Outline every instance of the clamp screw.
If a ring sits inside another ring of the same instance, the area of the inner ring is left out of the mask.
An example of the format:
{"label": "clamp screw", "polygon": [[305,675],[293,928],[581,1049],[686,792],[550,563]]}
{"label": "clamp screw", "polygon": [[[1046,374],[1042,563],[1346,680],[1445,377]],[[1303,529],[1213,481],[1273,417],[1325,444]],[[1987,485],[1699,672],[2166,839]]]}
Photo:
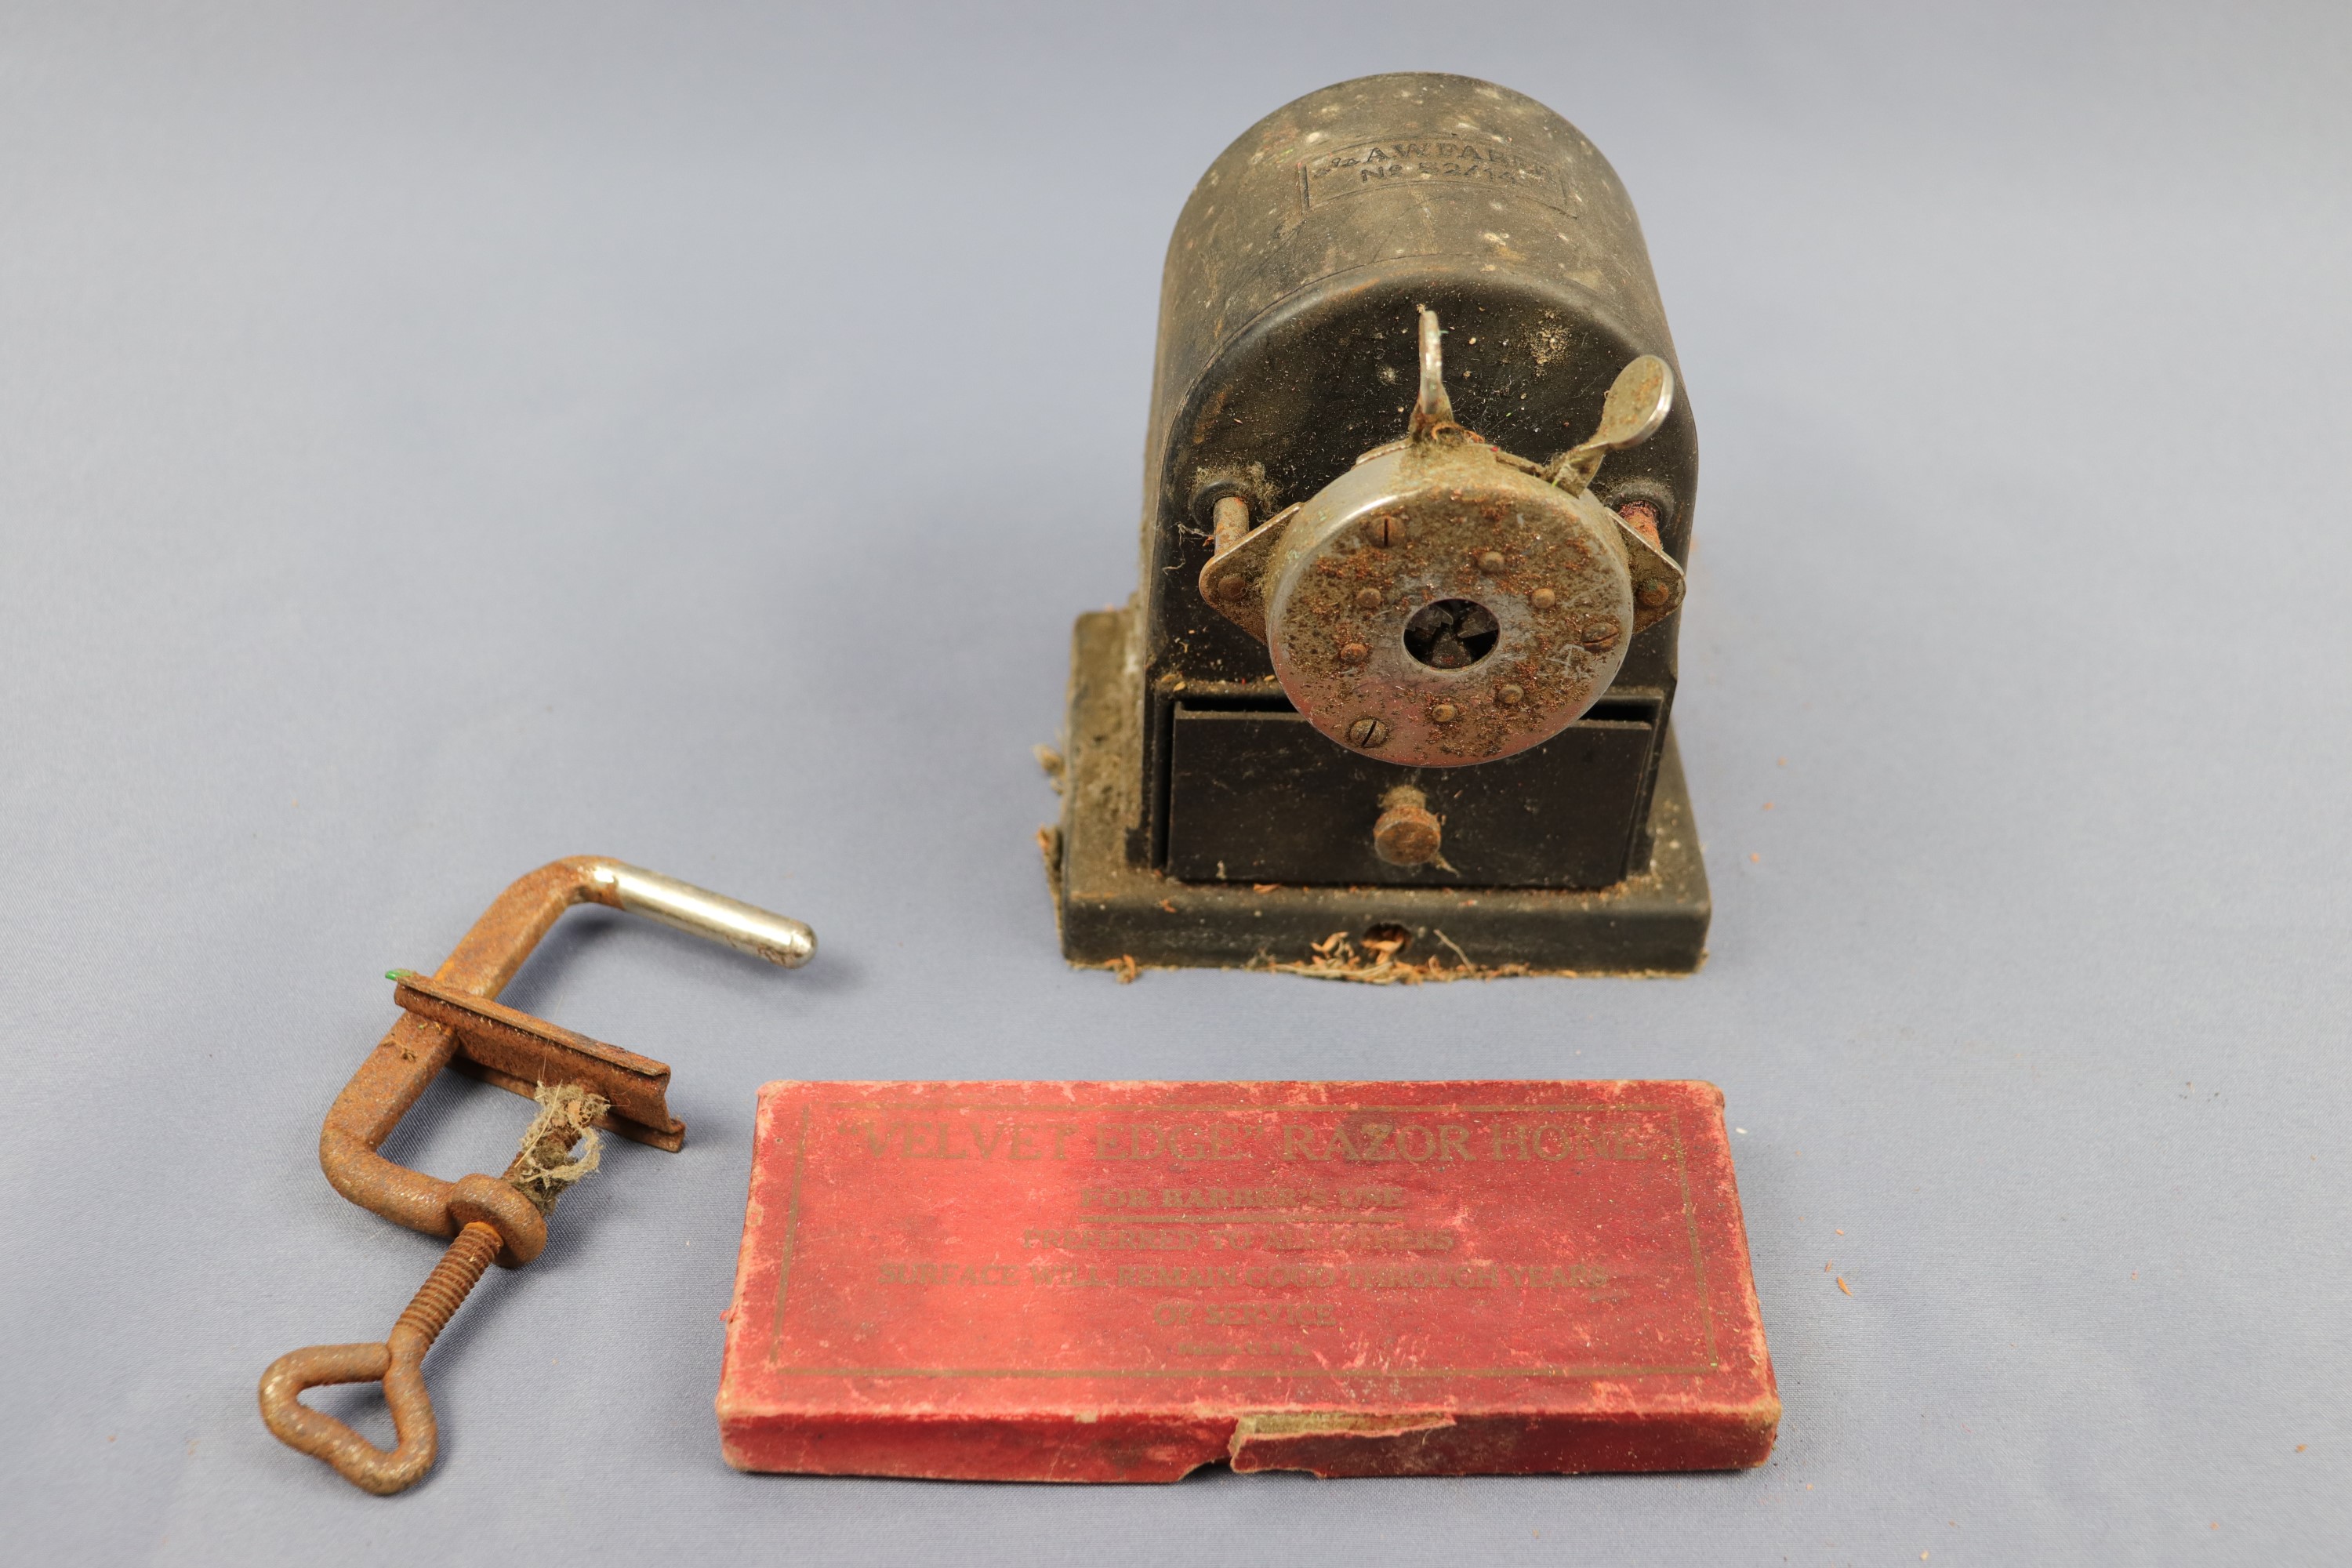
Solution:
{"label": "clamp screw", "polygon": [[1369,658],[1369,650],[1365,644],[1350,642],[1344,645],[1339,651],[1339,656],[1343,662],[1349,664],[1361,664]]}
{"label": "clamp screw", "polygon": [[1537,610],[1549,610],[1557,604],[1557,595],[1553,589],[1547,587],[1536,589],[1530,595],[1530,604]]}
{"label": "clamp screw", "polygon": [[1384,601],[1384,595],[1380,588],[1368,585],[1360,589],[1353,597],[1358,608],[1369,611],[1379,609]]}
{"label": "clamp screw", "polygon": [[1501,687],[1496,693],[1496,700],[1502,706],[1514,707],[1518,705],[1524,700],[1524,692],[1520,687],[1507,684]]}
{"label": "clamp screw", "polygon": [[1505,569],[1507,563],[1504,555],[1498,551],[1490,550],[1482,553],[1478,559],[1477,564],[1480,571],[1488,574],[1498,574]]}
{"label": "clamp screw", "polygon": [[1441,724],[1449,724],[1458,717],[1458,710],[1454,703],[1442,701],[1433,705],[1429,710],[1431,719],[1435,722]]}
{"label": "clamp screw", "polygon": [[1347,732],[1349,742],[1365,750],[1376,749],[1384,744],[1390,734],[1388,726],[1377,718],[1364,717],[1353,721]]}

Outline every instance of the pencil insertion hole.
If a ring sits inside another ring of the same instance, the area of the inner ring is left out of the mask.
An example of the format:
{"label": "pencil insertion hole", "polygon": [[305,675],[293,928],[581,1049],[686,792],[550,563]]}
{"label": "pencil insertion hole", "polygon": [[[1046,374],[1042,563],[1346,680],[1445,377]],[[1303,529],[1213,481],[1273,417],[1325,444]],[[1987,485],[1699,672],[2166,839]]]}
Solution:
{"label": "pencil insertion hole", "polygon": [[1419,663],[1438,669],[1460,669],[1475,665],[1492,652],[1499,637],[1499,626],[1494,615],[1476,602],[1458,598],[1439,600],[1420,608],[1407,622],[1403,632],[1406,650]]}

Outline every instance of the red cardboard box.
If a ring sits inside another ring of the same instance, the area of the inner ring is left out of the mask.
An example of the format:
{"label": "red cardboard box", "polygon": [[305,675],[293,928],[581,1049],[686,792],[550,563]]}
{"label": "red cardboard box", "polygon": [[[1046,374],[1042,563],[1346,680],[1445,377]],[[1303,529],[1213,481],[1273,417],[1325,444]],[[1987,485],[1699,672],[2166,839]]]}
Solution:
{"label": "red cardboard box", "polygon": [[740,1469],[1015,1480],[1168,1481],[1211,1461],[1333,1476],[1706,1469],[1760,1465],[1773,1445],[1780,1408],[1753,1288],[1718,1090],[1703,1081],[1396,1083],[772,1083],[761,1090],[747,1220],[717,1408],[728,1460]]}

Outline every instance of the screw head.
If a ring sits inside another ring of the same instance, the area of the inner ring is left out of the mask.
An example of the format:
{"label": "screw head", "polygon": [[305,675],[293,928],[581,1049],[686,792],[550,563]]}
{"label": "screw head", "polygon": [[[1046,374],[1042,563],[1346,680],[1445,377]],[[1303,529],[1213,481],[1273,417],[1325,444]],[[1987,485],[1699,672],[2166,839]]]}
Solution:
{"label": "screw head", "polygon": [[1548,610],[1555,606],[1559,598],[1553,589],[1547,587],[1536,589],[1530,595],[1530,604],[1537,610]]}
{"label": "screw head", "polygon": [[1384,595],[1380,588],[1368,585],[1358,590],[1353,599],[1358,607],[1364,610],[1376,610],[1383,604]]}
{"label": "screw head", "polygon": [[1504,555],[1498,551],[1490,550],[1482,553],[1478,559],[1478,567],[1481,572],[1490,574],[1500,574],[1507,564]]}
{"label": "screw head", "polygon": [[1604,650],[1614,646],[1619,637],[1619,629],[1613,622],[1607,622],[1585,627],[1580,638],[1585,647]]}
{"label": "screw head", "polygon": [[1442,701],[1433,705],[1429,710],[1431,719],[1435,722],[1441,724],[1447,724],[1452,722],[1458,717],[1459,711],[1455,705],[1450,702]]}
{"label": "screw head", "polygon": [[1642,583],[1637,591],[1637,599],[1644,607],[1654,608],[1664,605],[1670,596],[1671,591],[1669,584],[1662,580],[1654,579]]}
{"label": "screw head", "polygon": [[1520,686],[1506,684],[1496,691],[1496,700],[1502,705],[1507,707],[1516,707],[1524,700],[1524,693]]}
{"label": "screw head", "polygon": [[1365,750],[1376,749],[1384,743],[1389,737],[1388,725],[1377,719],[1364,716],[1352,722],[1347,732],[1349,742]]}
{"label": "screw head", "polygon": [[1369,658],[1369,650],[1365,644],[1350,642],[1342,646],[1339,651],[1339,658],[1345,662],[1350,664],[1361,664]]}
{"label": "screw head", "polygon": [[1230,600],[1236,600],[1245,596],[1249,589],[1249,584],[1240,573],[1229,573],[1220,577],[1218,584],[1218,592],[1223,597]]}
{"label": "screw head", "polygon": [[1402,542],[1403,536],[1403,525],[1401,518],[1389,514],[1381,514],[1367,520],[1362,525],[1363,534],[1370,542],[1377,546],[1387,547]]}

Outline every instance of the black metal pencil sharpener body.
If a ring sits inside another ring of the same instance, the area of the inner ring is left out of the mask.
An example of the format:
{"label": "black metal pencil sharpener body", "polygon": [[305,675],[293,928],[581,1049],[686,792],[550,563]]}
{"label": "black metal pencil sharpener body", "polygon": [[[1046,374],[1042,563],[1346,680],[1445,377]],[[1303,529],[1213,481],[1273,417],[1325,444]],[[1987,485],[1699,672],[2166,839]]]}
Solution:
{"label": "black metal pencil sharpener body", "polygon": [[1533,100],[1464,77],[1404,73],[1349,81],[1298,100],[1253,127],[1211,167],[1184,209],[1168,250],[1148,452],[1140,590],[1126,608],[1080,616],[1075,635],[1061,825],[1047,841],[1066,955],[1080,963],[1256,965],[1376,980],[1514,972],[1689,972],[1700,962],[1710,907],[1697,839],[1669,729],[1696,468],[1695,428],[1638,222],[1616,174],[1580,132]]}

